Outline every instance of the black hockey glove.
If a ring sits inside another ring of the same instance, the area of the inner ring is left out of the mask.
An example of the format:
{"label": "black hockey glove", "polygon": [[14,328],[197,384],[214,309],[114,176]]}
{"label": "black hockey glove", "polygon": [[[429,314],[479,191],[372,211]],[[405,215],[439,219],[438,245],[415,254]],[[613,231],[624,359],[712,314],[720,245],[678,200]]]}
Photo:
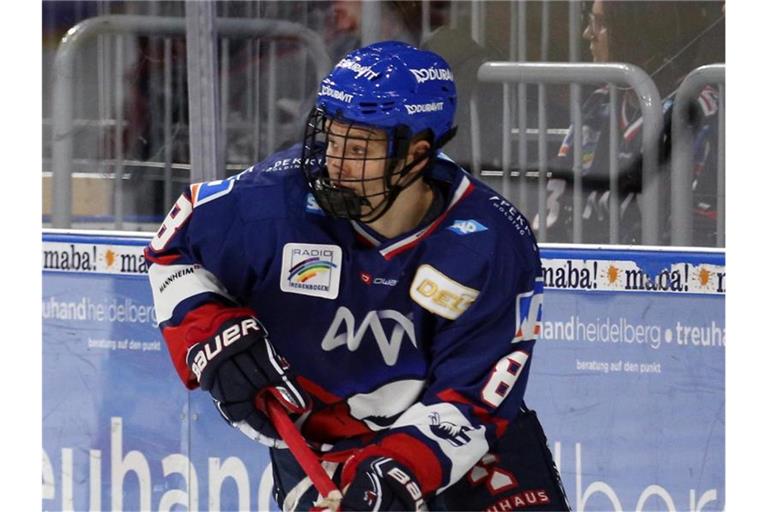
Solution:
{"label": "black hockey glove", "polygon": [[357,466],[349,484],[344,491],[340,507],[341,511],[415,511],[426,510],[421,490],[415,478],[409,470],[391,458],[385,457],[372,457],[363,460]]}
{"label": "black hockey glove", "polygon": [[261,407],[257,407],[257,403],[265,398],[265,394],[273,395],[290,413],[298,415],[309,410],[309,398],[294,381],[285,362],[275,352],[262,325],[254,317],[240,317],[225,321],[214,336],[191,347],[187,354],[187,364],[195,375],[202,389],[209,392],[225,420],[250,438],[269,446],[285,447]]}

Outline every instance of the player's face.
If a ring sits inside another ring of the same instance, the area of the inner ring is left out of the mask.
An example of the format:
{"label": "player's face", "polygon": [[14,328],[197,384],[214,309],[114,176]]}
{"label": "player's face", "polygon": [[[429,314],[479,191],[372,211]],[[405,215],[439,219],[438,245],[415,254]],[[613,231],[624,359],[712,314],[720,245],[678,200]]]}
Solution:
{"label": "player's face", "polygon": [[588,23],[583,33],[583,38],[590,42],[590,50],[592,54],[594,62],[609,62],[608,34],[608,30],[605,24],[604,17],[603,0],[595,0],[593,4]]}
{"label": "player's face", "polygon": [[387,135],[385,131],[333,121],[329,126],[327,136],[326,163],[330,179],[335,186],[354,190],[357,195],[368,198],[373,209],[384,200],[386,190],[385,173],[387,162]]}

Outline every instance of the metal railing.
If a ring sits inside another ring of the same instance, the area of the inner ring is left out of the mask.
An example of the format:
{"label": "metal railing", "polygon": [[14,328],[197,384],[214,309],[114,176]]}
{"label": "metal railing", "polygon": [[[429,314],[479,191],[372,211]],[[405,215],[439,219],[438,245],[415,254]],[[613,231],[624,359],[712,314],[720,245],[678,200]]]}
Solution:
{"label": "metal railing", "polygon": [[[642,192],[640,198],[642,243],[646,245],[657,245],[659,240],[659,211],[655,202],[659,197],[660,188],[658,170],[659,139],[662,132],[663,122],[661,99],[653,81],[646,72],[634,65],[617,63],[593,64],[488,62],[480,66],[477,77],[480,82],[508,84],[584,84],[609,83],[612,87],[610,111],[616,113],[616,95],[612,85],[622,84],[633,88],[638,97],[643,119],[642,152]],[[581,160],[580,156],[582,123],[577,118],[573,121],[575,150],[573,173],[574,187],[573,191],[574,205],[573,243],[582,242],[583,230],[580,214],[583,206]],[[610,243],[618,243],[619,208],[618,185],[619,173],[617,159],[611,157],[609,168],[609,181],[611,193],[609,199]],[[511,131],[506,116],[503,124],[502,147],[511,146]],[[615,156],[618,145],[618,131],[612,122],[610,137],[610,145]],[[510,189],[511,174],[504,168],[502,179],[502,188],[505,193]],[[538,205],[539,219],[546,219],[546,203],[540,199]],[[539,138],[545,137],[547,127],[539,126]],[[546,178],[545,173],[539,172],[540,189]],[[520,172],[521,191],[526,173]],[[540,124],[546,116],[540,117]]]}
{"label": "metal railing", "polygon": [[[73,120],[75,60],[84,43],[101,34],[175,36],[184,37],[186,32],[185,18],[121,15],[93,17],[76,25],[69,30],[58,48],[54,64],[52,159],[53,191],[52,227],[65,228],[71,226],[72,192],[71,176],[73,153]],[[252,38],[294,38],[304,43],[315,67],[318,83],[332,66],[321,37],[315,32],[299,24],[280,20],[219,18],[215,23],[220,36]],[[115,178],[116,196],[120,196],[121,171],[119,166]],[[116,218],[122,213],[118,209]]]}
{"label": "metal railing", "polygon": [[[103,24],[120,19],[127,20],[137,16],[115,15],[108,16],[102,15],[79,24],[73,28],[65,39],[72,48],[63,52],[73,51],[95,35],[85,33],[94,29],[99,36],[99,73],[97,78],[99,85],[99,151],[108,149],[102,128],[114,125],[117,135],[114,140],[114,154],[97,159],[97,167],[101,170],[101,174],[114,176],[114,197],[115,229],[122,229],[123,183],[125,179],[124,169],[135,169],[148,166],[131,154],[120,135],[125,126],[131,127],[130,121],[124,118],[122,108],[106,107],[107,112],[102,113],[102,105],[108,91],[114,90],[117,98],[127,91],[117,74],[111,78],[102,69],[111,65],[106,50],[110,48],[102,34],[160,35],[185,37],[180,24],[184,18],[165,18],[176,22],[176,26],[163,28],[164,32],[158,32],[148,24],[130,28],[108,27],[90,27],[97,23]],[[450,0],[449,7],[436,7],[425,1],[420,4],[421,29],[414,42],[424,42],[440,25],[433,22],[431,15],[435,9],[443,9],[439,17],[446,26],[455,29],[462,27],[470,31],[473,39],[482,44],[486,41],[487,26],[495,15],[487,14],[492,8],[496,13],[503,2]],[[66,146],[70,141],[62,140],[63,134],[73,133],[69,124],[61,119],[71,119],[72,104],[59,111],[63,116],[54,113],[48,126],[53,126],[52,144],[53,154],[43,159],[51,165],[54,184],[52,226],[71,224],[71,194],[71,184],[66,178],[72,157],[71,145]],[[527,40],[530,22],[540,7],[541,49],[538,59],[548,60],[550,16],[550,5],[547,1],[527,9],[525,5],[513,1],[508,3],[509,38],[509,60],[529,60],[528,53],[535,53],[528,48]],[[177,147],[168,140],[176,135],[185,136],[183,122],[179,124],[172,134],[170,109],[165,108],[165,122],[159,130],[152,125],[153,132],[148,137],[150,144],[154,144],[156,139],[164,136],[166,142],[159,151],[162,160],[164,152],[163,202],[168,209],[175,197],[171,195],[172,169],[180,169],[188,164],[174,162],[172,154]],[[363,43],[372,41],[384,36],[385,27],[383,21],[392,12],[384,12],[392,8],[376,1],[363,2],[360,29]],[[274,101],[265,101],[266,115],[261,117],[265,120],[263,128],[258,121],[251,128],[256,145],[257,160],[265,148],[268,154],[275,146],[275,126],[277,108]],[[173,94],[170,85],[170,66],[164,66],[160,73],[149,73],[150,88],[161,92],[146,100],[152,102],[156,107],[169,102]],[[576,36],[569,39],[570,60],[578,60],[581,42],[579,37],[581,20],[579,2],[572,2],[567,9],[569,32]],[[274,43],[270,43],[268,49],[270,58],[266,60],[269,67],[263,74],[268,84],[261,88],[269,93],[275,90],[274,76],[280,65],[275,65]],[[221,66],[221,78],[222,100],[226,94],[229,82],[227,74],[229,60],[225,49],[227,45],[226,34],[222,33]],[[259,70],[256,69],[255,91],[251,73],[246,75],[247,89],[252,92],[246,98],[249,119],[254,96],[259,94]],[[231,129],[238,125],[237,119],[231,119],[224,101],[221,113],[222,133],[226,146],[227,126]],[[226,1],[220,5],[217,27],[221,27],[223,23],[250,21],[229,18]],[[116,54],[114,65],[119,68],[128,64],[122,53],[129,46],[118,36],[118,43],[121,51]],[[156,19],[161,9],[158,2],[150,0],[143,5],[150,7],[138,9]],[[172,56],[168,37],[161,42],[160,57],[168,62]],[[325,51],[328,47],[316,37],[314,43],[306,45],[310,55],[315,50]],[[525,88],[519,88],[516,93],[518,107],[527,101]],[[113,10],[109,3],[102,1],[98,10],[100,14],[108,14]],[[471,134],[471,143],[476,154],[480,151],[480,143],[476,134]],[[518,150],[525,153],[527,149],[524,137],[518,141]],[[542,85],[539,89],[541,108],[546,108]],[[478,119],[477,107],[473,103],[470,107],[474,121]],[[257,9],[260,12],[269,10],[271,18],[280,17],[274,9]],[[72,97],[72,92],[53,92],[57,98],[64,96]],[[252,16],[253,3],[246,6],[246,16]],[[305,26],[309,26],[306,13],[299,17]],[[182,95],[175,95],[173,101],[177,108]],[[54,70],[54,75],[61,74],[60,62]],[[149,40],[150,49],[157,46],[157,41]],[[525,132],[524,120],[520,120],[519,129]],[[174,72],[180,67],[178,61],[173,65]],[[74,62],[62,66],[72,69]],[[155,96],[161,96],[165,100],[156,101]],[[265,141],[262,148],[259,142],[263,137]],[[113,82],[114,87],[110,88],[108,82]],[[105,168],[111,168],[111,173],[106,172]],[[192,165],[192,173],[198,170]],[[556,129],[547,131],[552,134]],[[184,12],[177,9],[172,12]]]}
{"label": "metal railing", "polygon": [[672,165],[672,238],[672,245],[688,246],[692,244],[693,236],[693,194],[691,190],[694,149],[694,135],[695,129],[688,114],[691,103],[695,102],[701,91],[706,85],[717,84],[719,89],[717,164],[716,233],[716,247],[725,247],[725,131],[725,64],[714,64],[697,68],[687,75],[678,88],[672,113],[672,153],[671,157]]}
{"label": "metal railing", "polygon": [[[608,82],[632,87],[640,98],[643,121],[642,152],[641,234],[643,244],[668,243],[660,241],[661,211],[665,211],[668,189],[662,190],[657,161],[659,138],[662,127],[660,101],[653,81],[638,68],[623,64],[581,64],[582,27],[581,2],[568,2],[567,9],[549,1],[535,4],[508,2],[508,24],[500,62],[485,63],[478,74],[478,82],[502,83],[500,105],[503,143],[491,152],[480,145],[492,132],[478,110],[478,98],[469,99],[469,121],[464,120],[471,150],[461,162],[482,178],[501,176],[500,191],[507,197],[518,191],[515,202],[526,213],[528,201],[538,201],[540,241],[580,242],[592,232],[584,230],[591,199],[584,197],[582,178],[582,85]],[[148,173],[132,173],[141,180],[157,180],[160,166],[165,170],[162,184],[166,210],[172,201],[170,183],[188,175],[195,181],[196,166],[184,163],[187,120],[171,121],[171,97],[177,111],[187,100],[171,90],[171,38],[185,38],[187,29],[184,17],[109,15],[88,19],[72,28],[59,47],[53,69],[52,129],[50,166],[53,175],[52,222],[53,227],[70,227],[72,220],[72,167],[88,170],[88,158],[81,158],[85,145],[73,154],[74,134],[85,129],[84,120],[73,118],[78,103],[72,99],[83,81],[75,82],[75,60],[83,58],[82,46],[98,35],[100,60],[109,60],[105,36],[117,36],[116,72],[121,72],[129,62],[119,53],[127,50],[122,35],[165,37],[159,52],[165,67],[148,77],[155,82],[154,106],[166,105],[163,129],[153,125],[157,146],[150,151],[161,155],[161,161],[142,161],[123,145],[122,131],[132,127],[119,105],[102,114],[102,93],[112,89],[119,100],[127,91],[118,75],[111,77],[98,68],[100,129],[114,127],[114,153],[89,161],[113,179],[115,229],[122,229],[124,183],[129,183],[122,169],[148,169]],[[242,168],[242,163],[253,156],[242,148],[254,141],[257,160],[274,151],[279,141],[275,131],[289,127],[279,118],[275,94],[285,94],[275,79],[279,71],[296,66],[295,60],[283,62],[272,41],[266,46],[254,38],[289,38],[300,41],[304,52],[296,57],[306,63],[310,59],[318,82],[331,65],[326,41],[307,25],[322,30],[321,25],[308,23],[306,14],[301,24],[276,19],[228,18],[226,9],[220,9],[215,28],[220,38],[222,104],[221,118],[225,146],[228,129],[241,137],[229,147],[236,155],[225,169]],[[552,145],[563,139],[569,110],[570,122],[573,127],[573,208],[573,238],[565,241],[561,232],[554,240],[547,240],[547,187]],[[690,245],[692,226],[691,158],[693,135],[681,108],[674,108],[671,172],[672,184],[672,244]],[[606,243],[619,243],[623,208],[618,190],[618,154],[621,138],[616,121],[617,86],[610,85],[611,124],[607,129],[609,194],[600,199],[600,216],[607,210],[608,230]],[[500,3],[451,1],[440,18],[450,28],[462,27],[478,43],[499,44],[498,33],[488,28],[491,20],[497,23]],[[248,38],[248,55],[262,55],[266,66],[262,72],[253,57],[241,85],[229,81],[228,37]],[[384,3],[364,2],[362,11],[361,42],[383,38],[386,30]],[[679,90],[677,102],[697,93],[703,82],[716,83],[725,66],[705,66],[690,76]],[[724,244],[724,126],[719,130],[718,171],[717,245]],[[429,18],[434,5],[422,1],[420,39],[423,43],[436,27]],[[247,88],[238,111],[224,101],[232,84],[235,91]],[[551,83],[570,87],[570,105],[546,90]],[[538,126],[530,128],[526,119],[536,115],[536,107],[528,111],[530,90],[538,91]],[[567,55],[550,48],[558,38],[567,38]],[[537,194],[529,194],[523,184],[537,175]],[[540,22],[540,41],[527,37],[537,18]],[[567,19],[568,34],[555,34],[549,25],[562,26]],[[312,81],[290,76],[291,82],[302,81],[302,96]],[[185,69],[181,59],[174,59],[173,72]],[[567,63],[538,63],[551,58],[571,61]],[[181,160],[174,160],[173,150],[181,150]],[[100,152],[105,138],[100,130]],[[518,169],[513,169],[513,154],[517,159]],[[487,165],[491,153],[495,160]],[[150,46],[159,42],[151,38]]]}

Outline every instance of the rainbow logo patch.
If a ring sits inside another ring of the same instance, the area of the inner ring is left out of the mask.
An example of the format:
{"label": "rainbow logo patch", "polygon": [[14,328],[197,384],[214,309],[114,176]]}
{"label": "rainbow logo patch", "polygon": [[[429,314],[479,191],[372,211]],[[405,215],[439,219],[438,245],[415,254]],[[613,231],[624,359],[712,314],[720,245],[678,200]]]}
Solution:
{"label": "rainbow logo patch", "polygon": [[333,262],[321,259],[317,257],[312,257],[300,262],[289,269],[288,280],[296,278],[299,282],[303,283],[315,277],[322,272],[327,272],[336,267],[336,266]]}
{"label": "rainbow logo patch", "polygon": [[283,248],[280,284],[281,291],[291,293],[331,299],[335,299],[338,295],[341,272],[342,256],[342,248],[336,245],[316,244],[288,243]]}

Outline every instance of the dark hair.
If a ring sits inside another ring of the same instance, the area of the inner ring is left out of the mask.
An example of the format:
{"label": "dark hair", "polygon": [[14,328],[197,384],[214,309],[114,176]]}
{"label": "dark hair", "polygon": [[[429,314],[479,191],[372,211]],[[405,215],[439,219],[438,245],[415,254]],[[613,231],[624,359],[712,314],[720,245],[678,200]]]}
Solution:
{"label": "dark hair", "polygon": [[[603,4],[604,22],[608,30],[607,34],[610,60],[635,64],[653,76],[662,96],[666,95],[676,88],[678,82],[697,65],[695,57],[705,39],[685,50],[705,32],[721,8],[719,2],[703,1],[615,1],[605,0]],[[711,47],[711,52],[717,54],[717,48]]]}
{"label": "dark hair", "polygon": [[[684,44],[677,2],[661,1],[603,1],[604,21],[607,28],[608,45],[610,60],[635,64],[650,74],[655,71]],[[654,77],[663,96],[673,84],[669,84],[665,77],[671,78],[680,73],[676,64],[672,63],[662,77]]]}

